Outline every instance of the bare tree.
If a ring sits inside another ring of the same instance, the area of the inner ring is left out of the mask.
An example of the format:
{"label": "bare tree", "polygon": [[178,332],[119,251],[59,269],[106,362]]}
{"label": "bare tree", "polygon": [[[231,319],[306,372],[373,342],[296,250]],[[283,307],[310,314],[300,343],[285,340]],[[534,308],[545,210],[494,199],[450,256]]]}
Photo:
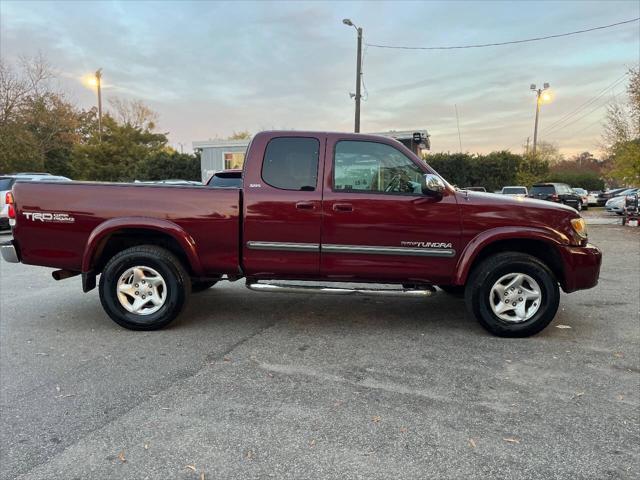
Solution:
{"label": "bare tree", "polygon": [[13,66],[0,60],[0,124],[4,124],[18,116],[28,103],[42,96],[49,91],[49,80],[55,77],[43,56],[39,54],[33,58],[25,57],[20,57],[20,70],[16,70]]}
{"label": "bare tree", "polygon": [[630,141],[640,138],[640,69],[632,69],[629,71],[630,79],[627,89],[628,98],[626,102],[615,101],[608,105],[606,121],[603,127],[603,141],[605,150],[610,151],[616,144]]}
{"label": "bare tree", "polygon": [[232,135],[227,138],[230,140],[240,140],[251,139],[251,133],[247,130],[246,130],[238,132],[234,131]]}
{"label": "bare tree", "polygon": [[154,130],[158,118],[158,114],[147,106],[140,100],[128,100],[115,97],[110,97],[109,103],[114,111],[114,116],[120,123],[131,126],[135,128],[139,128],[147,130]]}

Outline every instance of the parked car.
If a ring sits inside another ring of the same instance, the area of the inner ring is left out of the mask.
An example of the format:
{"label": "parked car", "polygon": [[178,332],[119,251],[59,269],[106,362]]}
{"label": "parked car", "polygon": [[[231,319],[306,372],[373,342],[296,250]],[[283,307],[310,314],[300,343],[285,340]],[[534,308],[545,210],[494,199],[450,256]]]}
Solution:
{"label": "parked car", "polygon": [[242,169],[229,169],[214,173],[207,183],[207,186],[219,188],[242,188]]}
{"label": "parked car", "polygon": [[[572,209],[562,205],[456,190],[410,150],[392,138],[346,133],[275,131],[258,133],[248,147],[240,189],[180,185],[19,182],[14,185],[11,198],[15,220],[13,239],[0,247],[4,260],[54,268],[55,280],[80,275],[85,293],[98,286],[102,307],[115,322],[132,330],[154,330],[169,324],[181,312],[189,294],[209,288],[219,281],[245,278],[248,289],[264,292],[388,295],[422,299],[436,292],[435,285],[450,293],[464,293],[468,310],[492,334],[508,337],[530,336],[544,329],[556,315],[560,299],[560,287],[567,293],[597,285],[602,252],[588,243],[585,221]],[[331,286],[334,282],[394,284],[393,288]],[[411,316],[423,311],[417,304],[397,305]],[[282,284],[279,279],[299,282]]]}
{"label": "parked car", "polygon": [[6,195],[12,188],[16,181],[40,181],[44,179],[48,181],[70,181],[70,179],[66,177],[52,175],[48,173],[33,173],[25,172],[21,173],[18,173],[0,176],[0,230],[11,228],[8,213],[9,207],[6,201]]}
{"label": "parked car", "polygon": [[532,186],[529,196],[531,198],[565,204],[579,211],[581,211],[583,207],[583,202],[580,196],[571,189],[567,184],[559,183],[539,183]]}
{"label": "parked car", "polygon": [[582,203],[582,209],[588,209],[589,205],[589,194],[585,189],[579,188],[573,188],[572,190],[578,195],[580,196]]}
{"label": "parked car", "polygon": [[598,195],[598,199],[597,202],[598,206],[605,206],[605,205],[609,199],[614,197],[616,196],[621,192],[629,188],[627,187],[623,188],[619,188],[605,191],[606,192],[602,192]]}
{"label": "parked car", "polygon": [[506,195],[518,197],[525,197],[529,194],[528,193],[527,187],[521,186],[507,186],[503,187],[500,193],[504,195]]}
{"label": "parked car", "polygon": [[480,192],[485,192],[487,191],[485,187],[465,187],[464,191],[465,190]]}
{"label": "parked car", "polygon": [[621,191],[618,195],[611,198],[606,202],[605,206],[605,210],[609,212],[615,213],[619,215],[623,215],[625,208],[625,204],[627,196],[631,196],[636,194],[640,189],[636,188],[632,188]]}
{"label": "parked car", "polygon": [[588,202],[589,206],[597,206],[598,204],[598,197],[601,192],[602,191],[591,191],[589,192],[588,193]]}

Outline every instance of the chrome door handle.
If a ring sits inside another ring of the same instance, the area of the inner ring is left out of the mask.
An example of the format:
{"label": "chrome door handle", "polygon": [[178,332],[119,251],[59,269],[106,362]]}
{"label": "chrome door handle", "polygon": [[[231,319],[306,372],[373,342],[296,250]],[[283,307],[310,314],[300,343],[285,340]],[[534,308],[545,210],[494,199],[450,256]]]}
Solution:
{"label": "chrome door handle", "polygon": [[296,208],[300,210],[314,210],[315,206],[313,202],[306,202],[302,201],[296,203]]}
{"label": "chrome door handle", "polygon": [[353,208],[351,204],[341,203],[337,203],[333,205],[333,210],[337,212],[352,212]]}

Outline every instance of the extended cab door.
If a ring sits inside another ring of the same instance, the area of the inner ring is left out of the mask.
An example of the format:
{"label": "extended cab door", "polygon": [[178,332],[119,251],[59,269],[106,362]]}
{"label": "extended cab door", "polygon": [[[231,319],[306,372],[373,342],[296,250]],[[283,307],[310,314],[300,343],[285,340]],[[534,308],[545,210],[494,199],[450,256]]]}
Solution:
{"label": "extended cab door", "polygon": [[436,199],[422,195],[421,178],[426,173],[431,173],[426,164],[397,142],[374,138],[361,140],[350,137],[330,136],[328,140],[324,184],[321,274],[327,278],[357,281],[427,282],[445,284],[451,280],[460,250],[460,219],[455,193],[447,188],[442,198]]}
{"label": "extended cab door", "polygon": [[322,194],[321,183],[321,161],[324,157],[325,138],[297,132],[283,132],[279,134],[267,133],[258,134],[252,141],[245,167],[243,182],[243,268],[246,276],[270,278],[284,277],[293,278],[317,277],[319,273],[320,251],[321,207]]}

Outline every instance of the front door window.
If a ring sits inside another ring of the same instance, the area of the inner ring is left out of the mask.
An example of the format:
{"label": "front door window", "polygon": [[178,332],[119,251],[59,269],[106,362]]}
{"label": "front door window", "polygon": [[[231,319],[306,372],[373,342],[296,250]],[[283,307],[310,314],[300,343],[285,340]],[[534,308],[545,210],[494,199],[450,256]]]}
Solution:
{"label": "front door window", "polygon": [[334,191],[340,191],[368,193],[407,194],[421,194],[421,179],[423,172],[408,158],[399,151],[391,146],[381,143],[361,141],[339,141],[335,148],[334,173]]}

